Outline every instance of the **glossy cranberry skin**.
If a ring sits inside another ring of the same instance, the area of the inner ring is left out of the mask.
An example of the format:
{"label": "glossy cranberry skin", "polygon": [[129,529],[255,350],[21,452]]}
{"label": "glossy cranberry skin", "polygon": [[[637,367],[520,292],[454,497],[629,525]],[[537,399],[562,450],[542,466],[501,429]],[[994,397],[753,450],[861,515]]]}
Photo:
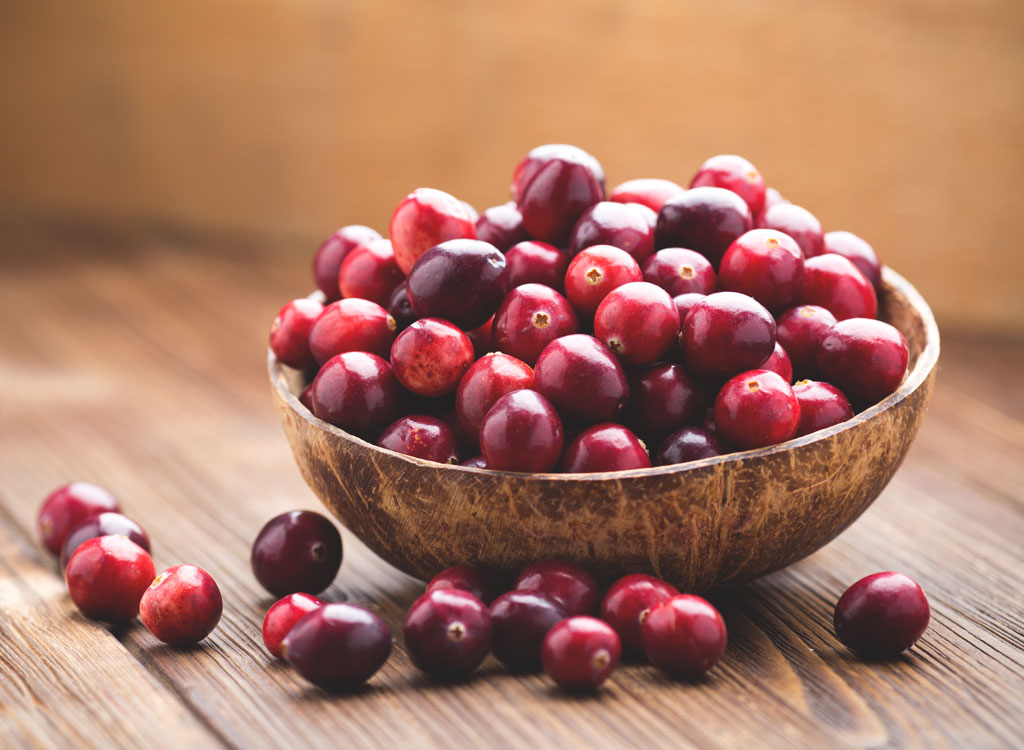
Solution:
{"label": "glossy cranberry skin", "polygon": [[829,328],[836,323],[836,319],[826,308],[815,305],[803,305],[789,309],[779,316],[777,326],[777,338],[789,356],[794,374],[798,377],[812,377],[816,372],[815,360],[819,342]]}
{"label": "glossy cranberry skin", "polygon": [[793,368],[788,354],[777,340],[773,352],[760,368],[774,372],[779,375],[788,383],[793,383]]}
{"label": "glossy cranberry skin", "polygon": [[562,416],[584,424],[615,420],[623,411],[629,399],[628,383],[622,367],[610,349],[594,337],[583,334],[573,334],[552,341],[540,355],[534,369],[534,388],[552,402]]}
{"label": "glossy cranberry skin", "polygon": [[660,363],[650,366],[631,377],[629,386],[630,396],[628,423],[641,435],[658,439],[681,427],[700,424],[706,412],[706,406],[699,384],[680,365]]}
{"label": "glossy cranberry skin", "polygon": [[803,252],[805,258],[809,259],[821,255],[824,251],[824,243],[821,225],[817,218],[803,207],[789,203],[778,203],[766,209],[758,216],[757,227],[762,228],[773,229],[786,234],[796,241]]}
{"label": "glossy cranberry skin", "polygon": [[764,213],[772,206],[779,204],[787,204],[791,202],[783,197],[779,191],[772,187],[766,187],[764,204],[760,212],[755,215],[755,225],[760,227],[760,220]]}
{"label": "glossy cranberry skin", "polygon": [[389,363],[377,355],[364,352],[345,352],[334,357],[324,364],[313,381],[311,393],[313,412],[318,418],[354,433],[365,434],[380,428],[394,420],[402,410],[405,398]]}
{"label": "glossy cranberry skin", "polygon": [[533,148],[516,167],[511,184],[511,192],[516,202],[521,202],[524,191],[529,183],[543,167],[552,161],[560,159],[564,161],[579,163],[591,172],[598,183],[603,196],[605,185],[605,175],[602,167],[595,157],[578,147],[566,144],[547,144]]}
{"label": "glossy cranberry skin", "polygon": [[806,260],[804,284],[800,298],[802,304],[818,305],[827,309],[840,321],[853,317],[874,318],[877,313],[877,297],[872,285],[849,260],[837,254],[826,254]]}
{"label": "glossy cranberry skin", "polygon": [[650,458],[642,442],[626,427],[613,423],[603,423],[584,429],[571,440],[565,450],[561,463],[562,470],[568,473],[588,473],[620,471],[647,468],[651,466]]}
{"label": "glossy cranberry skin", "polygon": [[800,419],[800,406],[790,384],[776,373],[760,369],[741,373],[727,381],[716,398],[714,416],[717,433],[729,443],[742,449],[750,449],[776,444],[790,439],[796,434]]}
{"label": "glossy cranberry skin", "polygon": [[475,226],[477,239],[490,243],[501,251],[506,252],[517,243],[528,240],[529,236],[524,228],[522,215],[514,202],[507,203],[486,209],[476,221]]}
{"label": "glossy cranberry skin", "polygon": [[548,631],[542,644],[541,658],[545,673],[563,689],[571,691],[583,691],[594,690],[604,683],[619,664],[621,653],[621,643],[618,634],[605,622],[589,616],[577,616],[561,621]]}
{"label": "glossy cranberry skin", "polygon": [[60,557],[60,567],[63,572],[71,556],[80,545],[90,539],[107,535],[117,535],[124,536],[140,546],[147,552],[151,551],[150,541],[145,531],[135,522],[122,514],[114,512],[105,512],[85,519],[78,524],[68,533],[62,546]]}
{"label": "glossy cranberry skin", "polygon": [[528,591],[514,590],[501,595],[490,606],[492,625],[492,651],[496,658],[509,668],[518,671],[535,671],[541,668],[541,651],[544,638],[550,629],[566,618],[567,614],[561,604],[544,596]]}
{"label": "glossy cranberry skin", "polygon": [[834,626],[837,637],[844,645],[864,656],[876,658],[892,658],[913,646],[927,628],[930,618],[930,607],[926,596],[920,585],[905,575],[894,572],[881,572],[862,578],[847,589],[836,605],[834,616]]}
{"label": "glossy cranberry skin", "polygon": [[800,420],[796,438],[849,420],[854,414],[848,399],[840,390],[828,383],[804,380],[793,385],[793,390],[800,407]]}
{"label": "glossy cranberry skin", "polygon": [[656,213],[660,211],[665,202],[683,193],[685,189],[673,181],[657,178],[639,178],[626,181],[613,188],[609,196],[609,200],[624,203],[634,203],[644,205]]}
{"label": "glossy cranberry skin", "polygon": [[525,389],[510,392],[499,398],[485,415],[480,425],[479,440],[481,451],[488,468],[494,470],[528,472],[547,472],[554,468],[562,452],[564,436],[561,420],[552,403],[537,392]]}
{"label": "glossy cranberry skin", "polygon": [[679,594],[653,607],[643,622],[641,629],[641,640],[644,653],[651,663],[671,676],[680,679],[691,679],[700,677],[716,665],[725,651],[727,640],[726,626],[720,614],[710,603],[698,596],[687,594]]}
{"label": "glossy cranberry skin", "polygon": [[404,281],[393,290],[387,306],[387,311],[395,321],[397,330],[403,330],[407,327],[419,317],[412,308],[411,301],[410,303],[406,284]]}
{"label": "glossy cranberry skin", "polygon": [[730,190],[738,195],[747,203],[752,215],[760,213],[764,205],[766,188],[764,179],[751,162],[738,155],[724,154],[714,156],[705,161],[691,180],[690,188],[705,186],[724,188]]}
{"label": "glossy cranberry skin", "polygon": [[681,328],[684,321],[690,310],[697,302],[705,298],[708,295],[697,293],[688,293],[675,296],[673,300],[679,314]]}
{"label": "glossy cranberry skin", "polygon": [[604,199],[603,171],[599,172],[595,168],[596,160],[587,153],[577,149],[572,151],[559,151],[557,155],[537,163],[536,170],[524,170],[519,176],[529,178],[520,180],[521,187],[517,201],[523,217],[523,225],[532,238],[561,246],[565,245],[576,222],[586,209]]}
{"label": "glossy cranberry skin", "polygon": [[654,464],[660,466],[678,464],[725,454],[727,450],[713,432],[703,427],[684,427],[669,435],[662,443],[654,457]]}
{"label": "glossy cranberry skin", "polygon": [[208,636],[220,621],[223,608],[222,598],[219,588],[213,578],[204,570],[194,565],[180,564],[169,568],[156,577],[142,595],[139,611],[140,618],[145,626],[158,640],[173,646],[187,646],[196,644]]}
{"label": "glossy cranberry skin", "polygon": [[871,245],[857,235],[847,231],[832,231],[824,234],[824,252],[837,254],[850,260],[873,286],[878,292],[881,288],[881,264],[877,255]]}
{"label": "glossy cranberry skin", "polygon": [[430,590],[414,602],[407,614],[403,627],[406,650],[414,666],[435,679],[453,679],[466,676],[478,667],[490,650],[492,635],[491,617],[488,608],[479,598],[466,591],[451,588]]}
{"label": "glossy cranberry skin", "polygon": [[655,248],[678,247],[689,248],[702,254],[716,267],[723,255],[733,241],[752,228],[752,218],[749,208],[742,198],[731,191],[716,187],[698,187],[690,189],[666,202],[660,210],[655,235]]}
{"label": "glossy cranberry skin", "polygon": [[415,414],[400,418],[385,429],[378,440],[378,446],[395,452],[430,461],[449,464],[458,464],[458,438],[453,428],[441,419],[429,415]]}
{"label": "glossy cranberry skin", "polygon": [[601,618],[613,628],[620,638],[623,649],[630,655],[637,656],[642,653],[641,626],[652,608],[680,593],[675,586],[653,576],[642,574],[631,574],[618,579],[608,590],[602,600],[600,610]]}
{"label": "glossy cranberry skin", "polygon": [[485,415],[499,398],[512,391],[532,388],[533,372],[531,367],[515,357],[502,353],[491,353],[482,357],[473,364],[460,381],[455,398],[456,419],[460,433],[474,445],[478,444],[480,425]]}
{"label": "glossy cranberry skin", "polygon": [[429,249],[443,242],[454,239],[476,239],[475,220],[465,204],[450,194],[431,188],[420,188],[415,190],[399,203],[390,221],[389,234],[398,268],[405,274],[409,273],[416,260]]}
{"label": "glossy cranberry skin", "polygon": [[839,387],[855,405],[862,407],[873,404],[895,391],[899,386],[906,372],[909,356],[908,345],[902,333],[891,325],[877,320],[861,318],[851,318],[837,323],[826,332],[820,341],[816,359],[816,367],[825,380]]}
{"label": "glossy cranberry skin", "polygon": [[522,241],[509,248],[505,253],[508,269],[509,288],[513,288],[530,283],[542,284],[557,290],[564,289],[564,277],[570,261],[569,254],[547,243],[534,241]]}
{"label": "glossy cranberry skin", "polygon": [[714,378],[722,378],[761,366],[773,353],[776,341],[776,324],[770,313],[753,298],[736,292],[719,292],[708,296],[693,305],[681,326],[680,342],[689,368],[696,373]]}
{"label": "glossy cranberry skin", "polygon": [[65,576],[69,595],[80,611],[87,617],[116,625],[125,624],[138,616],[140,600],[155,576],[155,568],[149,553],[127,538],[119,535],[106,535],[84,541],[71,557],[65,571]]}
{"label": "glossy cranberry skin", "polygon": [[368,352],[387,358],[394,338],[397,325],[395,319],[379,304],[364,299],[347,298],[327,305],[312,326],[308,334],[308,347],[316,363],[322,365],[337,354],[353,351]]}
{"label": "glossy cranberry skin", "polygon": [[340,266],[349,252],[358,246],[382,238],[378,232],[369,227],[360,225],[349,225],[340,228],[326,239],[319,247],[313,259],[312,267],[313,277],[317,286],[325,295],[329,302],[341,298],[338,283]]}
{"label": "glossy cranberry skin", "polygon": [[391,363],[396,378],[406,389],[423,396],[438,397],[455,391],[460,380],[473,362],[475,355],[473,344],[465,333],[447,321],[434,318],[424,318],[416,321],[396,337],[391,350]]}
{"label": "glossy cranberry skin", "polygon": [[495,597],[496,591],[495,582],[490,574],[485,570],[464,565],[457,565],[446,569],[437,574],[427,585],[425,592],[429,593],[436,590],[455,589],[468,592],[481,601],[488,603]]}
{"label": "glossy cranberry skin", "polygon": [[407,292],[414,311],[421,317],[442,318],[464,329],[471,329],[483,324],[492,316],[508,290],[508,283],[505,257],[495,246],[479,240],[462,239],[444,242],[429,249],[416,260],[406,280]]}
{"label": "glossy cranberry skin", "polygon": [[657,285],[664,289],[673,297],[684,294],[695,293],[705,295],[715,292],[718,286],[717,276],[710,262],[702,255],[694,251],[682,248],[664,248],[651,255],[644,263],[642,270],[644,280]]}
{"label": "glossy cranberry skin", "polygon": [[58,488],[47,497],[40,508],[37,518],[37,530],[43,546],[52,554],[58,555],[70,531],[82,521],[104,512],[120,512],[121,508],[117,500],[108,490],[87,482],[75,481]]}
{"label": "glossy cranberry skin", "polygon": [[514,587],[515,591],[527,591],[547,598],[559,603],[568,615],[581,615],[594,613],[597,604],[598,589],[594,578],[581,566],[570,561],[558,559],[550,559],[539,562],[525,568],[516,580]]}
{"label": "glossy cranberry skin", "polygon": [[342,296],[346,298],[359,298],[372,301],[383,307],[388,304],[393,290],[404,280],[404,274],[397,265],[390,240],[380,239],[358,246],[348,253],[339,270],[339,286]]}
{"label": "glossy cranberry skin", "polygon": [[342,542],[340,534],[330,520],[317,513],[309,511],[291,511],[275,517],[264,526],[253,543],[251,555],[251,564],[254,575],[266,590],[277,597],[299,592],[316,595],[327,588],[334,580],[342,562]]}
{"label": "glossy cranberry skin", "polygon": [[566,272],[564,285],[566,297],[580,316],[585,320],[593,316],[604,297],[614,289],[626,283],[641,281],[643,277],[640,267],[636,260],[625,251],[608,245],[597,245],[581,251],[570,263]]}
{"label": "glossy cranberry skin", "polygon": [[352,690],[360,686],[383,666],[391,652],[393,639],[387,624],[376,614],[364,608],[344,603],[332,603],[319,608],[302,617],[284,638],[281,648],[283,657],[302,677],[325,690],[334,691]]}
{"label": "glossy cranberry skin", "polygon": [[597,245],[610,245],[626,251],[640,263],[644,262],[654,250],[654,231],[642,212],[630,204],[607,201],[603,201],[593,205],[582,214],[574,226],[569,243],[569,255],[574,256],[584,249]]}
{"label": "glossy cranberry skin", "polygon": [[804,256],[798,244],[789,236],[771,229],[755,229],[742,235],[732,243],[721,261],[718,279],[722,289],[742,293],[752,297],[770,310],[780,310],[792,306],[800,296],[804,277]]}
{"label": "glossy cranberry skin", "polygon": [[677,341],[680,328],[678,311],[670,295],[662,288],[648,282],[630,282],[613,290],[606,296],[597,309],[594,322],[595,337],[604,343],[622,360],[632,365],[645,365],[657,361],[667,353]]}
{"label": "glossy cranberry skin", "polygon": [[495,315],[495,321],[492,333],[492,344],[499,350],[515,357],[530,365],[535,364],[542,351],[552,340],[578,332],[578,320],[575,312],[565,297],[553,289],[539,284],[532,283],[519,286],[508,293]]}
{"label": "glossy cranberry skin", "polygon": [[282,658],[281,645],[284,638],[299,620],[307,614],[328,604],[317,597],[303,593],[294,593],[286,596],[277,601],[266,613],[262,627],[262,635],[265,646],[270,654],[278,658]]}
{"label": "glossy cranberry skin", "polygon": [[284,364],[297,369],[306,369],[316,365],[311,351],[309,339],[311,330],[325,308],[321,303],[310,299],[297,299],[289,302],[282,307],[272,324],[269,336],[269,344],[277,359]]}
{"label": "glossy cranberry skin", "polygon": [[313,409],[312,396],[312,383],[310,383],[304,387],[298,397],[299,402],[312,413]]}

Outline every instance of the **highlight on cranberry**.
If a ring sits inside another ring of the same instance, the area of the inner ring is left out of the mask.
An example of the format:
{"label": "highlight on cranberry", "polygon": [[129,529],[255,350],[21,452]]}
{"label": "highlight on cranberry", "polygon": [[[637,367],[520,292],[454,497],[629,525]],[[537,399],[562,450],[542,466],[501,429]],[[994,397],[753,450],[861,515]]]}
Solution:
{"label": "highlight on cranberry", "polygon": [[68,594],[85,617],[116,625],[124,625],[139,615],[140,602],[144,593],[153,581],[156,567],[147,551],[124,536],[106,535],[90,539],[81,544],[70,558],[65,573]]}

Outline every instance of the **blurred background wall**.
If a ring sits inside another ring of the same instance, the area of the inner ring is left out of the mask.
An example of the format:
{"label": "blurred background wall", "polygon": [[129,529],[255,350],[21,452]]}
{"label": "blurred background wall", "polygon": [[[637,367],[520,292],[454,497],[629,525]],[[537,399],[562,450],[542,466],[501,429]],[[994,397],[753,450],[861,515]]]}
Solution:
{"label": "blurred background wall", "polygon": [[[1024,5],[1020,0],[863,0],[682,2],[678,0],[523,0],[510,4],[468,0],[179,0],[169,3],[108,0],[0,0],[0,208],[6,215],[157,223],[197,230],[288,237],[297,262],[306,263],[320,238],[342,223],[368,223],[383,231],[396,201],[418,185],[442,188],[483,208],[506,199],[508,179],[518,159],[534,144],[572,142],[593,152],[605,166],[610,186],[629,177],[662,176],[686,183],[704,157],[732,151],[749,157],[784,195],[815,212],[827,229],[849,229],[867,238],[886,261],[918,284],[946,327],[1024,335],[1024,249],[1019,228],[1024,214]],[[0,255],[19,252],[0,241]]]}

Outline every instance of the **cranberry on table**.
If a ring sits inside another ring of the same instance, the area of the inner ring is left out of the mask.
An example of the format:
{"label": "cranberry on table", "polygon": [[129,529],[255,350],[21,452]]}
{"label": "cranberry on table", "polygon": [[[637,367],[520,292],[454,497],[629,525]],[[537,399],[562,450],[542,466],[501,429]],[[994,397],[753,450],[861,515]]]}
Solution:
{"label": "cranberry on table", "polygon": [[406,389],[423,396],[438,397],[455,391],[460,380],[476,358],[472,342],[464,332],[449,322],[435,318],[424,318],[416,321],[397,336],[391,348],[391,363],[396,378]]}
{"label": "cranberry on table", "polygon": [[484,323],[492,316],[508,290],[508,283],[505,257],[495,246],[479,240],[463,239],[444,242],[429,249],[418,258],[409,272],[406,280],[407,292],[414,311],[421,317],[442,318],[464,329],[472,329]]}
{"label": "cranberry on table", "polygon": [[564,277],[571,259],[569,254],[548,243],[533,241],[521,241],[505,251],[508,273],[508,280],[510,289],[529,283],[543,284],[556,290],[562,290],[564,286]]}
{"label": "cranberry on table", "polygon": [[794,374],[798,377],[812,377],[816,372],[815,361],[819,342],[827,330],[836,323],[836,318],[826,308],[815,305],[802,305],[786,311],[778,317],[777,330],[777,339],[789,356]]}
{"label": "cranberry on table", "polygon": [[712,157],[705,161],[691,180],[690,188],[705,186],[724,188],[730,190],[740,196],[747,204],[753,216],[759,214],[764,206],[766,188],[764,179],[751,162],[741,156],[729,154],[720,154]]}
{"label": "cranberry on table", "polygon": [[824,234],[824,251],[845,257],[856,266],[878,292],[881,288],[881,264],[877,255],[871,245],[857,235],[847,231],[832,231]]}
{"label": "cranberry on table", "polygon": [[824,251],[824,242],[821,224],[813,214],[803,207],[789,203],[778,203],[766,209],[758,216],[757,227],[777,230],[789,236],[797,242],[803,252],[804,257],[808,259],[821,255]]}
{"label": "cranberry on table", "polygon": [[582,164],[591,172],[597,181],[603,194],[605,187],[605,175],[602,167],[595,157],[578,147],[566,144],[546,144],[533,148],[516,167],[510,188],[516,202],[522,202],[524,191],[529,183],[543,167],[552,161],[558,159]]}
{"label": "cranberry on table", "polygon": [[314,414],[319,418],[346,430],[357,433],[368,433],[380,428],[394,420],[401,411],[405,398],[389,363],[377,355],[365,352],[345,352],[329,359],[323,366],[312,383],[311,394]]}
{"label": "cranberry on table", "polygon": [[655,237],[656,248],[677,247],[689,248],[703,254],[713,265],[717,265],[730,244],[740,236],[751,229],[753,220],[749,208],[744,200],[732,191],[716,187],[698,187],[690,189],[666,202],[660,210]]}
{"label": "cranberry on table", "polygon": [[514,201],[486,209],[476,221],[475,226],[477,239],[490,243],[503,252],[507,252],[514,244],[530,239],[523,225],[522,215]]}
{"label": "cranberry on table", "polygon": [[565,295],[580,316],[586,319],[594,314],[604,297],[614,289],[626,283],[641,281],[643,277],[640,266],[634,258],[623,250],[607,245],[597,245],[583,250],[573,258],[567,269],[564,283]]}
{"label": "cranberry on table", "polygon": [[353,351],[369,352],[381,357],[387,357],[394,338],[397,325],[395,319],[380,305],[365,299],[348,298],[326,305],[307,333],[308,348],[317,364],[322,365],[337,354]]}
{"label": "cranberry on table", "polygon": [[552,402],[561,415],[584,424],[615,420],[623,411],[629,399],[628,383],[622,366],[608,347],[595,338],[584,334],[573,334],[552,341],[540,355],[534,369],[534,388]]}
{"label": "cranberry on table", "polygon": [[828,383],[806,380],[802,380],[793,385],[793,390],[800,407],[800,421],[795,437],[800,437],[849,420],[854,414],[848,399],[840,390]]}
{"label": "cranberry on table", "polygon": [[264,526],[253,543],[251,555],[251,564],[254,575],[267,591],[278,597],[297,592],[312,594],[319,594],[332,583],[340,567],[342,559],[342,543],[341,536],[332,522],[320,514],[309,511],[293,511],[274,517]]}
{"label": "cranberry on table", "polygon": [[780,310],[794,305],[801,292],[804,275],[804,259],[802,251],[794,239],[783,233],[770,229],[754,229],[742,235],[730,245],[721,261],[718,279],[722,289],[743,293],[755,299],[770,310]]}
{"label": "cranberry on table", "polygon": [[515,357],[530,365],[535,364],[542,351],[552,340],[578,332],[578,320],[575,312],[565,297],[550,287],[534,283],[528,283],[517,287],[508,293],[498,309],[492,331],[492,344],[499,350]]}
{"label": "cranberry on table", "polygon": [[431,579],[426,588],[427,593],[437,590],[448,589],[455,589],[468,592],[485,603],[489,603],[495,596],[495,582],[492,576],[488,571],[466,565],[456,565],[443,570]]}
{"label": "cranberry on table", "polygon": [[654,250],[654,231],[641,211],[629,204],[609,201],[603,201],[595,204],[583,212],[573,228],[569,243],[569,255],[574,256],[584,249],[597,245],[610,245],[626,251],[640,263],[647,259]]}
{"label": "cranberry on table", "polygon": [[480,425],[479,440],[482,455],[489,469],[507,471],[532,472],[547,472],[555,467],[562,452],[564,436],[562,423],[558,413],[548,399],[533,390],[522,389],[510,392],[499,398],[485,415]]}
{"label": "cranberry on table", "polygon": [[741,373],[727,381],[716,398],[714,417],[717,431],[728,443],[743,449],[757,448],[776,444],[790,439],[796,434],[800,419],[800,409],[798,401],[789,383],[776,373],[760,369]]}
{"label": "cranberry on table", "polygon": [[800,296],[801,303],[807,305],[816,305],[826,308],[840,321],[853,317],[874,318],[877,313],[877,297],[873,286],[853,264],[843,256],[829,253],[805,261],[804,287]]}
{"label": "cranberry on table", "polygon": [[194,565],[180,564],[169,568],[156,577],[142,595],[139,611],[140,618],[145,627],[159,640],[171,646],[188,646],[198,643],[211,633],[221,618],[223,606],[220,590],[213,578],[204,570]]}
{"label": "cranberry on table", "polygon": [[126,537],[140,546],[147,552],[151,552],[150,541],[145,531],[134,521],[120,513],[107,511],[85,519],[78,524],[68,533],[62,546],[60,557],[60,567],[63,572],[70,558],[80,545],[90,539],[107,535],[118,535]]}
{"label": "cranberry on table", "polygon": [[403,627],[406,650],[414,666],[434,678],[453,679],[466,676],[478,667],[490,650],[492,634],[491,618],[488,608],[479,598],[464,590],[449,588],[429,591],[415,601],[407,613]]}
{"label": "cranberry on table", "polygon": [[820,341],[816,359],[816,367],[826,381],[836,385],[855,404],[862,407],[873,404],[897,390],[906,372],[909,356],[908,345],[902,333],[891,325],[877,320],[861,318],[853,318],[839,321],[826,332]]}
{"label": "cranberry on table", "polygon": [[651,466],[650,458],[644,445],[630,430],[621,425],[613,423],[603,423],[584,429],[569,442],[561,461],[561,469],[568,473],[587,473],[620,471],[647,468]]}
{"label": "cranberry on table", "polygon": [[384,430],[377,442],[378,446],[398,453],[439,463],[458,464],[458,438],[454,429],[441,419],[429,415],[415,414],[399,418]]}
{"label": "cranberry on table", "polygon": [[641,637],[644,654],[652,664],[675,678],[690,679],[700,677],[716,665],[725,651],[727,640],[726,626],[720,614],[709,602],[698,596],[687,594],[679,594],[653,607],[643,622],[641,629]]}
{"label": "cranberry on table", "polygon": [[625,362],[634,365],[644,365],[652,363],[663,357],[677,341],[680,328],[678,311],[670,295],[662,288],[648,282],[640,281],[625,284],[611,291],[604,299],[596,311],[594,323],[595,337],[604,343]]}
{"label": "cranberry on table", "polygon": [[106,535],[87,540],[81,544],[68,561],[65,574],[69,595],[80,611],[87,617],[116,625],[125,624],[137,616],[142,595],[153,581],[155,574],[154,564],[148,552],[127,538],[119,535]]}
{"label": "cranberry on table", "polygon": [[417,259],[431,247],[452,239],[476,239],[475,220],[470,211],[464,203],[448,193],[430,188],[418,188],[408,195],[399,203],[390,221],[389,234],[398,268],[406,275]]}
{"label": "cranberry on table", "polygon": [[676,183],[666,179],[656,178],[638,178],[623,182],[612,189],[609,195],[609,200],[623,203],[633,203],[643,205],[658,213],[666,201],[684,192],[684,188]]}
{"label": "cranberry on table", "polygon": [[619,664],[621,653],[621,641],[615,630],[603,621],[587,616],[577,616],[561,621],[548,631],[542,644],[541,658],[545,673],[564,689],[572,691],[594,690],[604,683]]}
{"label": "cranberry on table", "polygon": [[776,341],[776,323],[766,308],[749,296],[734,292],[718,292],[707,296],[693,305],[682,324],[679,340],[689,367],[698,374],[716,378],[728,377],[739,372],[759,367],[772,355]]}
{"label": "cranberry on table", "polygon": [[715,433],[703,427],[684,427],[669,435],[662,443],[654,457],[654,464],[660,466],[686,463],[692,461],[721,455],[728,452]]}
{"label": "cranberry on table", "polygon": [[407,286],[405,280],[393,290],[386,308],[388,312],[396,322],[396,329],[403,330],[407,327],[419,317],[412,308],[411,302],[409,300]]}
{"label": "cranberry on table", "polygon": [[297,369],[305,369],[313,367],[316,363],[311,352],[309,339],[311,330],[325,308],[319,301],[301,298],[290,301],[282,307],[272,324],[269,336],[269,344],[277,359],[284,364]]}
{"label": "cranberry on table", "polygon": [[581,566],[568,560],[548,559],[534,564],[528,567],[520,574],[515,583],[514,590],[530,592],[547,598],[559,603],[568,615],[580,615],[593,613],[597,604],[598,589],[594,578]]}
{"label": "cranberry on table", "polygon": [[659,438],[683,426],[699,424],[707,410],[699,385],[680,365],[663,363],[650,366],[631,377],[629,385],[630,397],[627,422],[642,436]]}
{"label": "cranberry on table", "polygon": [[318,288],[325,294],[327,301],[337,300],[340,296],[338,281],[340,266],[349,252],[356,247],[381,238],[378,232],[369,227],[360,225],[348,225],[338,229],[321,244],[314,257],[312,264],[313,277]]}
{"label": "cranberry on table", "polygon": [[387,624],[376,614],[364,608],[344,603],[332,603],[314,610],[298,621],[284,639],[281,646],[282,657],[306,680],[326,690],[333,691],[351,690],[360,686],[383,666],[392,650],[393,638]]}
{"label": "cranberry on table", "polygon": [[784,349],[777,340],[773,352],[765,362],[761,365],[760,369],[768,370],[774,372],[779,375],[788,383],[793,383],[793,369],[791,361],[785,349]]}
{"label": "cranberry on table", "polygon": [[881,572],[862,578],[847,589],[836,605],[834,616],[834,626],[837,637],[844,645],[864,656],[878,658],[895,657],[915,644],[927,628],[930,618],[930,607],[926,596],[920,585],[906,575],[894,572]]}
{"label": "cranberry on table", "polygon": [[680,319],[680,324],[681,328],[684,321],[690,310],[696,303],[707,296],[706,294],[692,292],[678,295],[673,298],[673,301],[676,306]]}
{"label": "cranberry on table", "polygon": [[499,398],[512,391],[531,388],[533,381],[533,369],[519,359],[503,353],[491,353],[482,357],[473,364],[460,381],[455,398],[456,419],[460,433],[474,445],[478,444],[480,425],[485,415]]}
{"label": "cranberry on table", "polygon": [[55,555],[59,554],[67,536],[72,529],[84,520],[104,512],[120,512],[121,508],[116,498],[107,490],[97,485],[81,481],[75,481],[60,487],[54,491],[44,500],[37,517],[37,528],[41,542],[48,551]]}
{"label": "cranberry on table", "polygon": [[620,638],[623,649],[630,655],[636,656],[642,654],[641,626],[652,608],[680,593],[673,585],[655,577],[644,574],[631,574],[620,578],[609,588],[601,602],[600,612],[601,618],[613,628]]}
{"label": "cranberry on table", "polygon": [[509,668],[518,671],[535,671],[541,668],[541,651],[544,638],[550,629],[566,618],[567,614],[561,604],[547,597],[528,591],[515,590],[501,595],[490,606],[492,625],[492,651],[496,658]]}
{"label": "cranberry on table", "polygon": [[398,268],[390,239],[380,239],[358,246],[348,253],[341,265],[338,278],[339,288],[343,297],[367,299],[381,306],[388,305],[393,290],[404,280],[404,272]]}
{"label": "cranberry on table", "polygon": [[717,276],[711,263],[701,254],[685,248],[665,248],[656,252],[645,261],[642,270],[644,280],[662,287],[673,297],[690,293],[705,295],[715,292],[718,286]]}
{"label": "cranberry on table", "polygon": [[275,602],[266,613],[262,627],[262,635],[265,646],[270,654],[278,658],[282,658],[281,645],[284,638],[299,620],[307,614],[328,604],[315,596],[303,593],[294,593],[286,596]]}

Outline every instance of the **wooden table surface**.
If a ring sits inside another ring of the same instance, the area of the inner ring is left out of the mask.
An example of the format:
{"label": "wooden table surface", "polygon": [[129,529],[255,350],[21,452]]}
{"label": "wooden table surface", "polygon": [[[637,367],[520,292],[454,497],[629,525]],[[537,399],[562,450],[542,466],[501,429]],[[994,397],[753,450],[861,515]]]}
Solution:
{"label": "wooden table surface", "polygon": [[[455,686],[434,685],[415,674],[403,651],[399,624],[423,585],[380,562],[347,533],[343,570],[326,596],[376,608],[398,633],[394,655],[357,695],[325,696],[266,655],[260,636],[261,618],[272,600],[256,583],[248,566],[249,545],[264,522],[281,511],[319,506],[300,478],[272,408],[264,366],[266,328],[280,304],[310,287],[305,256],[284,242],[237,237],[205,238],[151,228],[100,228],[3,220],[0,283],[0,748],[35,746],[248,747],[269,746],[568,747],[1019,747],[1024,746],[1024,443],[1023,346],[946,336],[934,405],[905,464],[873,507],[848,532],[809,559],[716,600],[729,626],[729,648],[720,666],[698,684],[671,682],[647,666],[626,666],[594,697],[564,696],[543,676],[511,676],[489,657],[475,679]],[[51,489],[71,479],[87,479],[111,488],[152,537],[157,568],[190,561],[211,571],[224,593],[225,615],[213,635],[199,647],[182,651],[161,645],[138,623],[114,633],[80,616],[67,598],[54,561],[40,549],[33,526],[38,505]],[[932,624],[918,645],[900,660],[870,664],[853,657],[835,642],[830,625],[833,605],[845,586],[863,575],[885,569],[904,571],[924,585],[933,608]]]}

